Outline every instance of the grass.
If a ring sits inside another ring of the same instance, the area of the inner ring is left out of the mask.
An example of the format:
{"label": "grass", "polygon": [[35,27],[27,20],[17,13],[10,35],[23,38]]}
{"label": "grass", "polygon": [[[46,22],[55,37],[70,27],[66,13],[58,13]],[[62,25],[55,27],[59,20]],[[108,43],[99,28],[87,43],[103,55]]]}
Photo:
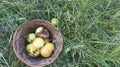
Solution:
{"label": "grass", "polygon": [[119,67],[120,65],[120,0],[43,0],[0,0],[0,50],[0,67],[25,67],[26,65],[20,62],[13,52],[12,43],[12,38],[15,31],[20,25],[29,20],[36,19],[41,19],[49,21],[53,18],[58,18],[59,22],[57,26],[61,32],[64,39],[64,46],[62,52],[59,57],[55,62],[48,66],[49,67]]}

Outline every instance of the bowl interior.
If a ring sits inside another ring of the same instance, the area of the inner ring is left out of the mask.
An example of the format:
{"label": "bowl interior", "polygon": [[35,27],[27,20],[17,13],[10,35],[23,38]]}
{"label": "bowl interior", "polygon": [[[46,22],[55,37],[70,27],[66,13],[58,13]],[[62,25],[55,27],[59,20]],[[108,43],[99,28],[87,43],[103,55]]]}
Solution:
{"label": "bowl interior", "polygon": [[[58,56],[60,53],[62,49],[62,46],[63,40],[61,36],[60,32],[55,26],[48,22],[43,20],[34,20],[30,21],[20,26],[16,31],[13,38],[13,48],[16,55],[21,61],[29,66],[34,66],[32,67],[36,66],[40,67],[38,66],[44,66],[48,65],[54,61]],[[25,48],[28,43],[27,44],[26,38],[29,33],[34,33],[36,29],[37,28],[41,26],[47,29],[48,29],[48,30],[50,34],[50,39],[54,40],[55,49],[52,55],[48,58],[44,58],[40,56],[35,58],[29,57],[27,52],[26,52]]]}

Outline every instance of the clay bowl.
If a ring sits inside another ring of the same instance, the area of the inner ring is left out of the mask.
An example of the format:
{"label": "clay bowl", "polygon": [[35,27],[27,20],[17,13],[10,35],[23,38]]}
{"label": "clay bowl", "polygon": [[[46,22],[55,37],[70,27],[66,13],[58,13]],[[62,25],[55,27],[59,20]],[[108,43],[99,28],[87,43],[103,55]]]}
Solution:
{"label": "clay bowl", "polygon": [[[54,62],[58,57],[62,49],[63,45],[63,41],[60,31],[53,25],[49,22],[48,21],[36,19],[36,20],[29,21],[25,23],[18,28],[14,34],[13,39],[13,49],[16,55],[20,61],[27,65],[31,67],[41,67],[46,66]],[[28,44],[26,40],[26,36],[30,33],[34,33],[36,28],[40,27],[41,26],[47,29],[48,29],[48,30],[50,34],[50,39],[52,39],[54,41],[55,49],[51,56],[49,58],[45,58],[40,56],[35,58],[29,57],[27,52],[25,48],[27,44]]]}

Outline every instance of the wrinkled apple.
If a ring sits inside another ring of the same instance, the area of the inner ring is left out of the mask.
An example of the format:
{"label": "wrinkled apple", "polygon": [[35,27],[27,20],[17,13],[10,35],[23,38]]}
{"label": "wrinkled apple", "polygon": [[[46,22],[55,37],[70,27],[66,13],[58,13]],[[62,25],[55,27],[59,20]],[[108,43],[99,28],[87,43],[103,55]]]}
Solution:
{"label": "wrinkled apple", "polygon": [[36,33],[42,32],[43,31],[43,27],[38,27],[35,32]]}
{"label": "wrinkled apple", "polygon": [[33,49],[35,50],[30,50],[32,51],[28,53],[30,57],[36,57],[40,55],[39,49]]}
{"label": "wrinkled apple", "polygon": [[40,55],[39,49],[37,49],[32,45],[34,44],[28,44],[26,47],[26,51],[27,51],[29,56],[32,57],[36,57]]}
{"label": "wrinkled apple", "polygon": [[38,27],[35,32],[36,36],[40,37],[44,39],[45,39],[49,38],[49,34],[48,30],[43,28],[44,27]]}

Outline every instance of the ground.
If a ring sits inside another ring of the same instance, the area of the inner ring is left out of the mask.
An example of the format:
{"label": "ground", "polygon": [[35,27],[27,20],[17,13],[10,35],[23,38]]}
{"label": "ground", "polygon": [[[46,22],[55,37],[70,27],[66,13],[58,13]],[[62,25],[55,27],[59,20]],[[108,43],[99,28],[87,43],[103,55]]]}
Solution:
{"label": "ground", "polygon": [[20,62],[13,51],[12,44],[13,35],[16,29],[22,24],[27,21],[35,19],[40,19],[44,20],[51,21],[52,18],[57,18],[59,21],[57,27],[61,32],[62,36],[64,40],[63,45],[64,46],[62,51],[57,60],[53,63],[48,66],[49,67],[119,67],[120,65],[120,0],[0,0],[0,67],[25,67],[26,65]]}

